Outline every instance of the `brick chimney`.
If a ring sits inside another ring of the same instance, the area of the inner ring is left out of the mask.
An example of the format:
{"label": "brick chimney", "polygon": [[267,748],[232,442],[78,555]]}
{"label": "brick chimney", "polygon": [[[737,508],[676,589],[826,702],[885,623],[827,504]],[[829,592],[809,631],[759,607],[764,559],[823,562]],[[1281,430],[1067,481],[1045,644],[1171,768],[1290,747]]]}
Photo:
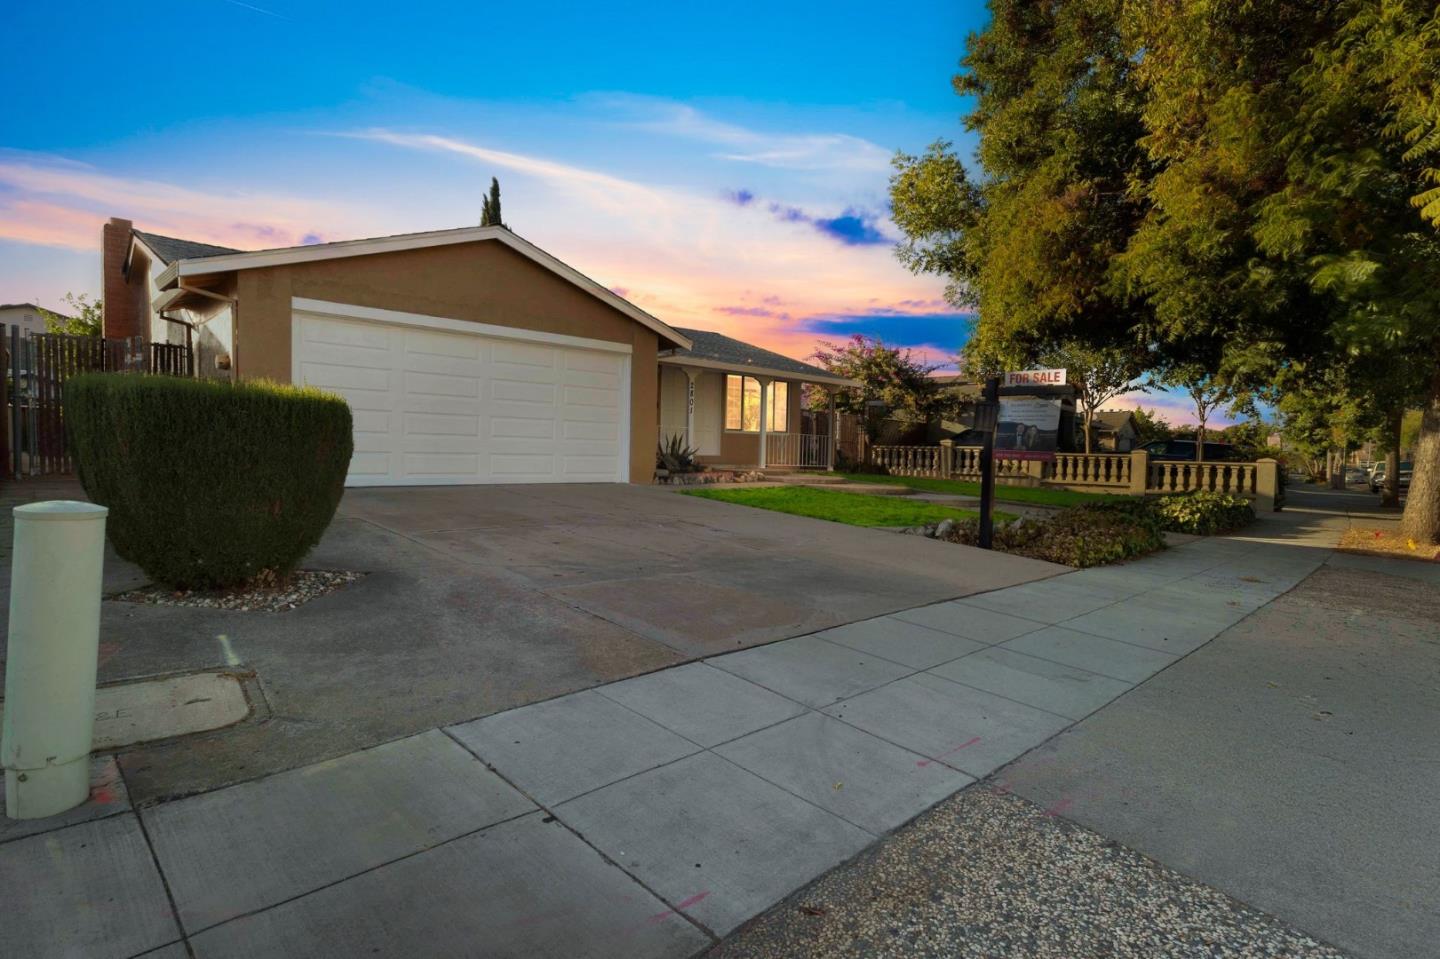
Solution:
{"label": "brick chimney", "polygon": [[148,299],[147,276],[127,277],[125,266],[131,243],[133,224],[128,219],[112,218],[102,228],[102,293],[103,333],[106,338],[124,338],[144,335],[147,327],[147,310],[142,308]]}

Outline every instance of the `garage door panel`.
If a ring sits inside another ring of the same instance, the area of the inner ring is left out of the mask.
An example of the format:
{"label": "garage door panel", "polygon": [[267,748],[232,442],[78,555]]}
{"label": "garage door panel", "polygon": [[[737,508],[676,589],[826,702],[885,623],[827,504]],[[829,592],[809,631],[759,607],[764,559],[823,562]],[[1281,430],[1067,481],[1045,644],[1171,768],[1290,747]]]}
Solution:
{"label": "garage door panel", "polygon": [[391,349],[399,330],[393,327],[371,324],[344,322],[308,321],[302,329],[302,342],[322,344],[332,347],[356,347],[384,351]]}
{"label": "garage door panel", "polygon": [[391,370],[369,367],[323,363],[307,362],[302,365],[303,382],[329,389],[346,390],[350,389],[388,392],[396,378]]}
{"label": "garage door panel", "polygon": [[482,382],[478,377],[436,373],[430,373],[407,371],[403,378],[404,393],[411,395],[453,396],[457,397],[478,398],[482,395]]}
{"label": "garage door panel", "polygon": [[356,434],[365,433],[388,433],[392,426],[392,415],[389,411],[361,409],[351,402],[353,428]]}
{"label": "garage door panel", "polygon": [[480,417],[473,415],[465,415],[406,412],[402,417],[403,431],[406,435],[461,436],[478,437],[480,433]]}
{"label": "garage door panel", "polygon": [[408,478],[473,477],[480,471],[480,454],[408,452],[402,455],[403,471]]}
{"label": "garage door panel", "polygon": [[502,369],[508,366],[529,366],[552,369],[556,367],[562,351],[554,346],[517,341],[491,340],[491,360],[497,367]]}
{"label": "garage door panel", "polygon": [[619,425],[612,422],[589,422],[566,418],[561,425],[561,438],[570,441],[582,441],[586,440],[601,441],[610,444],[609,448],[613,451],[615,442],[619,439]]}
{"label": "garage door panel", "polygon": [[521,438],[551,440],[556,438],[556,421],[552,418],[491,416],[490,436],[497,438]]}
{"label": "garage door panel", "polygon": [[467,360],[478,361],[484,353],[485,339],[468,335],[420,330],[403,330],[403,343],[407,353],[433,358],[447,363]]}
{"label": "garage door panel", "polygon": [[562,398],[563,402],[566,406],[597,407],[603,408],[608,411],[612,410],[618,405],[616,391],[573,386],[567,386],[563,389]]}
{"label": "garage door panel", "polygon": [[360,476],[369,477],[385,477],[390,473],[391,455],[387,452],[360,451],[358,447],[352,458],[349,472],[352,477]]}
{"label": "garage door panel", "polygon": [[627,359],[617,353],[473,334],[426,330],[366,321],[298,315],[295,368],[299,380],[338,391],[351,402],[355,425],[355,452],[347,482],[355,484],[615,481],[623,477],[628,456],[621,418],[629,385],[624,376]]}
{"label": "garage door panel", "polygon": [[528,383],[510,380],[492,380],[489,392],[491,400],[516,402],[542,405],[548,408],[554,406],[557,394],[557,386],[546,383]]}

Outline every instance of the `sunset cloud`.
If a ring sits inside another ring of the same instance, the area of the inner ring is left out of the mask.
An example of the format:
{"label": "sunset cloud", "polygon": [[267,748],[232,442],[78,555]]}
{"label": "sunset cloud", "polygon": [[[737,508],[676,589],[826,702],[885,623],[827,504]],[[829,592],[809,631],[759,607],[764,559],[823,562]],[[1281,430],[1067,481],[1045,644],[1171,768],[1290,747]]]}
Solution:
{"label": "sunset cloud", "polygon": [[352,208],[292,197],[239,191],[232,193],[209,192],[142,178],[127,178],[51,157],[0,160],[0,237],[21,242],[81,250],[93,250],[99,242],[99,228],[111,215],[131,219],[144,230],[245,249],[293,245],[335,234],[350,234],[357,226]]}

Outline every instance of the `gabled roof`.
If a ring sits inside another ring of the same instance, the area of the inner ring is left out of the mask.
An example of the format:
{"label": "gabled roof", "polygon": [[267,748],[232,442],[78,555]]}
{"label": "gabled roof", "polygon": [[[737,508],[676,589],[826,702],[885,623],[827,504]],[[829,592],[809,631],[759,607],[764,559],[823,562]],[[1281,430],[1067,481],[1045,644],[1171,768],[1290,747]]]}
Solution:
{"label": "gabled roof", "polygon": [[667,361],[734,371],[752,370],[757,373],[801,379],[812,383],[846,386],[856,385],[852,380],[833,374],[823,369],[715,332],[685,328],[677,328],[679,332],[690,339],[694,345],[689,349],[676,349],[662,354],[661,359]]}
{"label": "gabled roof", "polygon": [[178,259],[170,263],[155,280],[161,290],[174,286],[180,278],[236,271],[483,241],[499,242],[657,333],[666,342],[683,348],[691,345],[688,338],[642,309],[504,227],[487,226],[395,235],[255,251],[234,251],[202,244],[193,245],[215,251]]}
{"label": "gabled roof", "polygon": [[1128,423],[1134,421],[1134,412],[1127,410],[1100,410],[1095,413],[1094,421],[1102,430],[1113,431],[1121,429]]}
{"label": "gabled roof", "polygon": [[163,265],[168,265],[178,260],[238,253],[243,251],[232,248],[171,237],[136,230],[132,233],[158,258]]}

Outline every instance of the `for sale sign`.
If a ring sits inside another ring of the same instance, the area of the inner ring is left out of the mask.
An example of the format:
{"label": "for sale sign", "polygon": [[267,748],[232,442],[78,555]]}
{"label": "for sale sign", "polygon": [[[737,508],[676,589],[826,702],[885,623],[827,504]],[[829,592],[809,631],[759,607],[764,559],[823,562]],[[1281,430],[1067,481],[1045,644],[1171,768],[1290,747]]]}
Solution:
{"label": "for sale sign", "polygon": [[1034,370],[1006,372],[1004,382],[1004,387],[1031,386],[1058,386],[1066,384],[1066,369],[1042,369]]}

